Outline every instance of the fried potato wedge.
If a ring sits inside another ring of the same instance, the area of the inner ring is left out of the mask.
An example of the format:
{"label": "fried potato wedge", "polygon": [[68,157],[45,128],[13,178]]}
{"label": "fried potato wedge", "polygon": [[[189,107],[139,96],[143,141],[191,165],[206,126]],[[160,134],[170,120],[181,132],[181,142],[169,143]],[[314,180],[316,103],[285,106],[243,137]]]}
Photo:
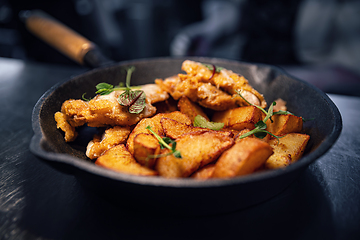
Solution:
{"label": "fried potato wedge", "polygon": [[138,163],[136,161],[126,148],[124,144],[121,144],[116,146],[109,149],[95,161],[96,165],[116,171],[130,174],[139,175],[149,176],[153,176],[157,175],[157,172],[141,165]]}
{"label": "fried potato wedge", "polygon": [[209,129],[202,128],[198,127],[194,127],[194,126],[182,123],[179,122],[169,118],[162,118],[161,121],[160,121],[164,131],[164,134],[169,137],[173,139],[177,139],[178,138],[182,135],[187,133],[196,132],[205,132],[209,130]]}
{"label": "fried potato wedge", "polygon": [[149,133],[149,132],[146,128],[148,125],[151,126],[152,130],[160,136],[164,135],[163,129],[161,124],[160,121],[162,118],[168,118],[176,120],[176,121],[188,124],[191,124],[191,120],[184,114],[179,111],[174,111],[176,112],[166,113],[160,113],[150,118],[146,118],[141,120],[136,126],[130,134],[126,145],[131,154],[134,154],[134,139],[137,134],[142,133]]}
{"label": "fried potato wedge", "polygon": [[181,137],[176,140],[176,148],[181,154],[182,158],[177,158],[172,154],[158,159],[156,163],[155,168],[161,176],[168,178],[174,178],[187,177],[200,168],[216,160],[220,155],[224,151],[231,147],[234,143],[233,138],[224,135],[224,134],[213,131],[214,132],[200,132],[182,135]]}
{"label": "fried potato wedge", "polygon": [[223,153],[219,158],[215,165],[215,168],[213,174],[213,178],[228,178],[245,175],[252,173],[258,168],[262,166],[265,162],[273,153],[273,149],[269,144],[255,138],[251,138],[247,137],[238,142],[234,145],[228,150]]}
{"label": "fried potato wedge", "polygon": [[274,169],[281,168],[285,167],[298,160],[303,154],[306,146],[310,138],[310,136],[306,134],[294,133],[290,133],[279,139],[279,143],[277,139],[273,139],[268,143],[272,146],[274,150],[274,154],[268,158],[265,164],[265,169]]}
{"label": "fried potato wedge", "polygon": [[179,111],[183,113],[189,117],[191,119],[192,123],[194,122],[194,118],[198,115],[200,115],[204,117],[207,121],[211,121],[210,120],[203,110],[197,103],[193,102],[188,98],[186,96],[182,96],[179,100],[178,103],[178,107]]}
{"label": "fried potato wedge", "polygon": [[86,152],[86,156],[90,158],[91,159],[95,159],[98,157],[107,150],[119,144],[125,143],[130,133],[130,127],[128,126],[117,126],[110,128],[106,129],[102,136],[94,136],[93,140],[88,143]]}
{"label": "fried potato wedge", "polygon": [[270,119],[266,122],[267,126],[267,130],[277,136],[282,136],[289,133],[297,133],[301,132],[303,125],[303,121],[301,117],[298,117],[294,115],[289,114],[283,115],[285,114],[280,114],[276,115],[273,115],[272,118],[273,122],[270,121]]}
{"label": "fried potato wedge", "polygon": [[134,152],[133,156],[140,164],[149,168],[153,168],[157,159],[155,156],[160,154],[161,149],[158,141],[152,134],[140,133],[135,136],[134,141]]}
{"label": "fried potato wedge", "polygon": [[78,134],[76,131],[75,127],[71,126],[66,115],[64,113],[60,112],[56,112],[54,116],[55,120],[57,124],[57,128],[62,130],[65,134],[64,138],[66,142],[69,142],[74,141]]}
{"label": "fried potato wedge", "polygon": [[212,178],[213,173],[215,168],[215,163],[211,163],[207,165],[206,165],[203,167],[194,172],[190,177],[194,179],[201,180],[206,180]]}
{"label": "fried potato wedge", "polygon": [[245,107],[240,107],[214,113],[212,120],[214,122],[220,122],[224,123],[224,128],[229,128],[238,130],[249,129],[254,129],[257,122],[263,119],[264,115],[264,114],[261,110],[254,106],[243,106]]}
{"label": "fried potato wedge", "polygon": [[[209,129],[205,128],[197,127],[183,123],[177,121],[169,118],[162,118],[161,121],[160,121],[164,131],[164,134],[168,137],[173,138],[171,139],[176,139],[180,137],[185,134],[214,131]],[[220,131],[215,131],[216,132],[223,134],[226,136],[233,137],[233,132],[231,131],[224,131],[218,130]]]}

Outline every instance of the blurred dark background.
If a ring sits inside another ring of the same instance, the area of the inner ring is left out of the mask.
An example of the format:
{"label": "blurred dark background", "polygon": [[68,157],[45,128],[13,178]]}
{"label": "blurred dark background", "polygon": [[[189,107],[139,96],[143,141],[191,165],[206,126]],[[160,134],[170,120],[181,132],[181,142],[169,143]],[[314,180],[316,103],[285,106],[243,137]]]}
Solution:
{"label": "blurred dark background", "polygon": [[265,63],[280,66],[291,74],[315,85],[326,92],[360,96],[360,0],[271,0],[155,0],[67,0],[57,1],[35,0],[31,1],[19,0],[0,0],[0,57],[19,59],[30,61],[74,66],[77,64],[61,54],[35,37],[25,29],[19,18],[19,13],[24,10],[40,9],[52,16],[98,45],[104,54],[115,61],[164,56],[204,56],[224,58],[250,62]]}

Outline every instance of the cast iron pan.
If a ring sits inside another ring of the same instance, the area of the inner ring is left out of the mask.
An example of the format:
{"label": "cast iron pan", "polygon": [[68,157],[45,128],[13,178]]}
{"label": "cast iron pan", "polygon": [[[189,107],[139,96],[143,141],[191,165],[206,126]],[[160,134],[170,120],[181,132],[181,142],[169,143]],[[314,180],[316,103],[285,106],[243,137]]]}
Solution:
{"label": "cast iron pan", "polygon": [[[30,144],[31,152],[52,166],[67,173],[75,175],[80,182],[87,188],[121,207],[126,208],[151,211],[159,213],[189,215],[198,215],[222,213],[241,209],[264,201],[278,194],[288,186],[312,163],[330,149],[337,139],[342,129],[342,123],[341,116],[337,108],[327,95],[313,86],[305,82],[288,75],[279,68],[267,65],[246,63],[222,59],[197,57],[199,58],[166,58],[145,59],[122,62],[100,67],[55,85],[42,96],[34,107],[32,119],[34,134]],[[120,173],[97,166],[85,156],[85,147],[96,129],[85,127],[79,128],[79,138],[73,143],[65,143],[62,131],[57,129],[53,114],[60,110],[62,103],[69,98],[80,99],[83,93],[94,93],[96,84],[103,82],[117,84],[125,79],[124,73],[121,69],[125,66],[134,65],[136,69],[132,76],[132,85],[153,83],[155,78],[165,78],[181,72],[181,63],[186,59],[190,59],[201,62],[214,64],[229,69],[246,77],[255,89],[264,94],[265,99],[270,102],[278,98],[284,99],[287,103],[288,109],[298,116],[313,120],[304,123],[304,131],[311,136],[304,156],[297,162],[284,169],[274,170],[231,179],[218,179],[203,181],[188,179],[166,179],[159,177],[150,177],[136,176]]]}

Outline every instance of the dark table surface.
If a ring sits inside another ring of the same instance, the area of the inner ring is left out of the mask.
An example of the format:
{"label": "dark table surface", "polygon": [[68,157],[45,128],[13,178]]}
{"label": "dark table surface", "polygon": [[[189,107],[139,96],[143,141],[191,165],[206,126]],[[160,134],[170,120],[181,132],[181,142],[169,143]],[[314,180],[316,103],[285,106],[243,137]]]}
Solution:
{"label": "dark table surface", "polygon": [[212,216],[190,217],[168,217],[151,214],[132,213],[125,210],[126,206],[116,206],[107,202],[98,196],[84,189],[73,176],[58,172],[43,162],[29,152],[29,143],[33,133],[31,123],[32,108],[43,93],[56,83],[87,70],[81,68],[31,63],[15,60],[0,58],[0,105],[1,109],[0,146],[0,239],[156,239],[281,239],[360,239],[360,128],[358,123],[360,118],[360,98],[333,94],[329,95],[341,112],[343,120],[343,130],[337,142],[326,154],[313,164],[293,183],[284,191],[268,201],[240,211]]}

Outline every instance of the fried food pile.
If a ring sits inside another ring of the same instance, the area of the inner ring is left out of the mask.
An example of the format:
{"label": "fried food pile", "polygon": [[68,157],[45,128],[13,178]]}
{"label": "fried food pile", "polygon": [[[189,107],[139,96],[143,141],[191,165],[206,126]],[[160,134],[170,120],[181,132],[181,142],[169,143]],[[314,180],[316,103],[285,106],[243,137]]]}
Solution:
{"label": "fried food pile", "polygon": [[[154,84],[140,86],[146,95],[145,108],[139,114],[129,113],[128,108],[119,104],[118,99],[123,92],[118,90],[105,95],[98,95],[89,101],[70,99],[63,103],[60,111],[55,113],[56,126],[63,131],[65,141],[70,142],[75,140],[77,136],[76,128],[83,125],[105,129],[102,134],[94,136],[87,146],[86,155],[99,166],[124,173],[147,176],[159,176],[167,178],[192,178],[196,179],[231,178],[269,169],[283,168],[296,161],[302,156],[310,136],[302,132],[303,119],[286,112],[286,103],[280,99],[276,100],[277,105],[272,105],[274,111],[284,111],[280,114],[274,114],[269,118],[264,109],[267,105],[263,96],[252,87],[244,77],[224,68],[220,69],[213,65],[207,65],[197,62],[187,60],[181,65],[186,74],[180,73],[165,79],[156,79]],[[205,122],[222,124],[222,129],[213,129],[195,124],[200,116]],[[263,120],[268,134],[251,134]],[[174,154],[175,149],[178,154]]]}

